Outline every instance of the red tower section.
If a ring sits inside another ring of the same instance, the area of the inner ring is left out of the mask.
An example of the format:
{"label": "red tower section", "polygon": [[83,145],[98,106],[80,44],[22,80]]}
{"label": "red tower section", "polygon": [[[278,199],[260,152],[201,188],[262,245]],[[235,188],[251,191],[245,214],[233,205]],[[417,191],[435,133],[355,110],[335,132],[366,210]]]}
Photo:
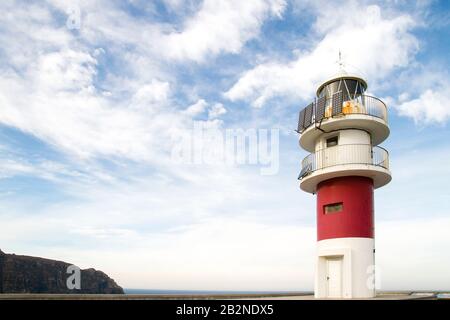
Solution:
{"label": "red tower section", "polygon": [[374,227],[373,180],[367,177],[353,176],[346,176],[327,180],[319,183],[317,190],[317,241],[328,239],[353,237],[374,238]]}

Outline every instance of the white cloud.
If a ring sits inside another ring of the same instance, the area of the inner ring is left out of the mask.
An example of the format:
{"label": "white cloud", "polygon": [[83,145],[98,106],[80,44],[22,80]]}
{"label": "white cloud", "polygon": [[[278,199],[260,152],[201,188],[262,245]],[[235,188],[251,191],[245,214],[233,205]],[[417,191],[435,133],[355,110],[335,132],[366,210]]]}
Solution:
{"label": "white cloud", "polygon": [[265,0],[245,1],[235,0],[227,1],[205,0],[197,13],[192,17],[187,19],[184,24],[182,31],[178,32],[173,32],[167,35],[162,35],[158,43],[166,56],[171,59],[181,60],[188,59],[200,62],[209,56],[213,56],[222,52],[229,53],[238,53],[247,41],[257,36],[263,21],[272,16],[281,17],[286,5],[285,0]]}
{"label": "white cloud", "polygon": [[[43,72],[41,63],[35,70],[29,70],[30,78],[24,79],[14,75],[0,79],[0,86],[4,89],[0,94],[2,109],[0,113],[0,121],[28,133],[32,134],[64,151],[82,158],[88,158],[94,156],[116,156],[139,160],[148,160],[163,145],[155,136],[169,131],[159,131],[169,123],[176,124],[182,117],[169,109],[167,98],[169,88],[167,83],[156,80],[139,88],[130,101],[121,101],[124,105],[119,107],[102,95],[98,94],[92,84],[94,72],[84,60],[78,61],[62,58],[66,53],[50,53],[52,60],[65,61],[60,65],[53,65],[51,72]],[[94,59],[88,53],[77,54]]]}
{"label": "white cloud", "polygon": [[[11,13],[2,18],[5,29],[0,40],[6,59],[13,64],[2,67],[0,122],[35,136],[64,151],[85,159],[98,156],[122,157],[137,160],[162,159],[163,153],[170,150],[170,138],[189,124],[191,113],[199,113],[206,102],[201,102],[184,113],[180,113],[170,100],[177,79],[166,75],[161,60],[172,54],[177,58],[200,60],[207,56],[227,52],[236,52],[250,39],[256,36],[263,21],[270,16],[280,16],[284,8],[284,0],[262,0],[250,2],[225,2],[205,1],[194,16],[188,17],[181,32],[149,22],[132,18],[108,1],[80,2],[82,17],[81,29],[77,35],[58,23],[47,6],[33,7],[34,17],[29,15],[25,5],[10,6],[6,2],[4,10]],[[110,56],[114,56],[114,62],[124,66],[120,72],[104,69]],[[227,111],[218,104],[212,106],[209,112],[211,118],[216,118]],[[54,0],[50,3],[65,13],[69,7],[67,2]],[[45,30],[52,30],[47,38],[41,31],[43,23]],[[26,44],[25,51],[14,43]],[[108,43],[104,48],[97,45]],[[166,133],[167,141],[162,139]]]}
{"label": "white cloud", "polygon": [[439,218],[431,217],[398,221],[388,221],[380,223],[376,226],[376,260],[381,272],[381,290],[447,290],[450,286],[450,274],[448,270],[450,263],[450,257],[447,253],[450,246],[450,239],[447,234],[450,227],[450,219],[443,216]]}
{"label": "white cloud", "polygon": [[[215,103],[211,105],[211,104],[207,102],[203,99],[199,99],[197,102],[191,105],[183,111],[183,113],[192,118],[200,115],[206,111],[207,109],[208,111],[208,120],[213,120],[218,118],[222,115],[226,114],[227,112],[226,108],[224,107],[222,103]],[[211,125],[214,122],[210,122]]]}
{"label": "white cloud", "polygon": [[72,91],[87,90],[93,86],[93,79],[96,74],[96,67],[97,61],[91,54],[81,51],[76,51],[68,49],[44,54],[39,56],[35,69],[31,68],[28,69],[28,74],[32,79],[34,85],[39,87],[34,90],[39,90],[43,93],[54,93],[58,91]]}
{"label": "white cloud", "polygon": [[168,82],[156,80],[157,79],[152,79],[151,83],[144,85],[137,90],[132,99],[132,105],[138,105],[150,107],[157,107],[166,103],[169,98],[170,94],[170,85]]}
{"label": "white cloud", "polygon": [[224,104],[218,103],[217,103],[213,105],[209,111],[208,115],[209,119],[214,119],[224,114],[226,114],[227,111],[223,105]]}
{"label": "white cloud", "polygon": [[391,95],[384,98],[388,103],[399,115],[410,118],[420,127],[433,124],[444,125],[450,120],[450,107],[447,105],[450,98],[450,83],[448,70],[432,60],[433,61],[418,62],[409,68],[398,74],[393,82],[388,82],[387,85],[396,88],[398,94],[393,95],[391,90]]}
{"label": "white cloud", "polygon": [[[161,80],[161,73],[149,67],[155,59],[143,54],[139,59],[133,59],[133,54],[138,55],[136,49],[118,50],[115,41],[105,48],[86,45],[86,39],[93,39],[92,32],[96,29],[97,42],[102,43],[108,39],[100,39],[104,27],[116,36],[115,29],[109,30],[109,25],[92,24],[88,14],[97,14],[106,17],[121,15],[118,9],[106,4],[104,8],[98,8],[99,2],[82,3],[85,20],[79,35],[73,33],[62,24],[58,24],[47,4],[30,8],[19,2],[14,5],[2,2],[3,10],[8,12],[0,21],[4,29],[0,38],[2,53],[0,104],[0,122],[36,137],[69,155],[84,159],[99,157],[117,157],[141,161],[162,160],[171,147],[163,141],[163,134],[168,139],[173,135],[173,131],[181,130],[186,117],[178,112],[171,102],[172,87],[168,80]],[[125,63],[126,67],[117,73],[104,59],[110,59],[112,52],[116,63]],[[54,1],[60,10],[66,12],[68,2]],[[140,71],[129,81],[129,69]],[[136,32],[137,24],[130,22],[131,30]],[[168,122],[173,126],[165,131]],[[125,23],[132,19],[118,19]],[[138,41],[130,35],[129,39]]]}
{"label": "white cloud", "polygon": [[[245,72],[240,78],[224,95],[232,101],[239,100],[251,101],[254,107],[261,107],[270,99],[277,96],[284,96],[296,98],[311,98],[317,85],[331,75],[330,70],[337,70],[336,63],[338,50],[340,49],[348,66],[348,71],[355,69],[366,77],[371,82],[383,78],[396,67],[402,67],[408,65],[418,46],[417,40],[410,32],[415,25],[413,18],[407,14],[399,14],[394,17],[383,17],[378,6],[361,7],[351,3],[343,4],[337,12],[333,4],[323,4],[318,12],[318,18],[316,22],[317,38],[322,38],[311,50],[300,54],[298,58],[288,63],[282,63],[274,61],[261,64]],[[352,17],[364,17],[364,19],[348,19],[348,12],[352,12]]]}
{"label": "white cloud", "polygon": [[[441,83],[431,88],[425,89],[417,98],[401,102],[396,108],[400,115],[406,116],[412,118],[416,124],[429,124],[433,123],[444,124],[450,119],[450,108],[449,104],[450,98],[450,87],[445,78],[441,78]],[[448,84],[442,85],[443,82]]]}
{"label": "white cloud", "polygon": [[195,116],[200,114],[204,112],[208,105],[208,103],[203,99],[199,99],[197,102],[189,106],[184,112],[189,115],[191,116]]}
{"label": "white cloud", "polygon": [[[165,1],[166,7],[172,11],[187,13],[179,24],[160,24],[150,20],[138,19],[125,13],[115,4],[110,1],[99,0],[97,1],[79,1],[79,7],[82,13],[80,36],[90,43],[98,44],[108,39],[108,44],[130,44],[138,51],[139,55],[130,54],[130,62],[135,62],[143,56],[151,56],[158,59],[182,61],[189,60],[203,63],[208,58],[224,53],[238,53],[246,42],[257,37],[264,22],[268,19],[273,17],[278,18],[282,16],[286,6],[285,0],[264,0],[244,1],[234,0],[226,1],[208,0],[202,1],[199,5],[184,1],[170,0]],[[52,4],[64,13],[68,10],[70,3],[58,0],[50,0]],[[133,4],[151,12],[155,10],[152,5],[141,1],[134,1]]]}

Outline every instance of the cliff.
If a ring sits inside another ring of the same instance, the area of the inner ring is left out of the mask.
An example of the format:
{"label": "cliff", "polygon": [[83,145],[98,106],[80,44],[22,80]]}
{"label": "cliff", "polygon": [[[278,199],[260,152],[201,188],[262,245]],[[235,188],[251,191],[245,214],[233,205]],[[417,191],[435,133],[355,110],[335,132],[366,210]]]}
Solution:
{"label": "cliff", "polygon": [[64,262],[36,257],[24,256],[12,254],[5,254],[0,249],[0,293],[53,293],[114,294],[124,294],[123,289],[115,283],[115,281],[102,272],[94,269],[85,269],[80,271],[80,289],[74,289],[70,290],[67,286],[67,279],[73,274],[67,273],[67,269],[71,264]]}

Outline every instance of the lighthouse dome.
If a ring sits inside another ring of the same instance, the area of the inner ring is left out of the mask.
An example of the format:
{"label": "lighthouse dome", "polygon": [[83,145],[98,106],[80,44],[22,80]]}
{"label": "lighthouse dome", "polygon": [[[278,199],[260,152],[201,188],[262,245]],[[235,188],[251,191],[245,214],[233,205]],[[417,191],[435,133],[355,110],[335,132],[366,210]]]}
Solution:
{"label": "lighthouse dome", "polygon": [[318,98],[322,97],[331,98],[334,93],[341,91],[348,97],[355,97],[364,93],[367,88],[367,82],[361,77],[355,74],[346,72],[345,70],[341,69],[338,73],[334,75],[320,85],[317,90],[316,94]]}

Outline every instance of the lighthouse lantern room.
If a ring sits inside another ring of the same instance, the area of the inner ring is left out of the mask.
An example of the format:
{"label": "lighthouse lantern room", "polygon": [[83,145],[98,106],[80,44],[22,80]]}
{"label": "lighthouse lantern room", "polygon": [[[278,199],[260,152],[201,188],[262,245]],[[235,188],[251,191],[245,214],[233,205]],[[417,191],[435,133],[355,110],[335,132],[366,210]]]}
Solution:
{"label": "lighthouse lantern room", "polygon": [[315,298],[369,298],[375,296],[374,278],[375,274],[374,215],[374,189],[384,186],[391,181],[388,152],[379,146],[389,135],[386,105],[380,99],[366,94],[367,82],[357,75],[349,74],[342,69],[339,73],[319,86],[314,101],[300,111],[298,129],[300,146],[310,154],[303,159],[299,177],[301,190],[317,195],[317,247],[315,285]]}

